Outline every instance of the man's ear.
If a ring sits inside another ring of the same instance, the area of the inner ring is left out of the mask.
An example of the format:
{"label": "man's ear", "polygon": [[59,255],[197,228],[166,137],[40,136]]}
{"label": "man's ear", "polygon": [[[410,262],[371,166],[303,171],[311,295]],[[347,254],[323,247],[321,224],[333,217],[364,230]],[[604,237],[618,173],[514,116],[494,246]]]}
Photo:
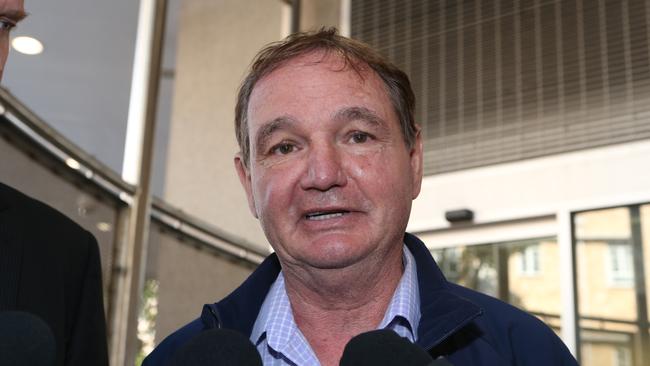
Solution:
{"label": "man's ear", "polygon": [[250,173],[249,169],[246,165],[241,153],[237,153],[234,158],[234,162],[237,173],[240,181],[246,193],[250,210],[254,217],[258,218],[256,207],[252,191],[252,185]]}
{"label": "man's ear", "polygon": [[410,151],[410,161],[412,173],[412,199],[416,199],[419,194],[421,189],[423,174],[423,146],[421,134],[421,128],[416,124],[416,129],[415,140],[413,146]]}

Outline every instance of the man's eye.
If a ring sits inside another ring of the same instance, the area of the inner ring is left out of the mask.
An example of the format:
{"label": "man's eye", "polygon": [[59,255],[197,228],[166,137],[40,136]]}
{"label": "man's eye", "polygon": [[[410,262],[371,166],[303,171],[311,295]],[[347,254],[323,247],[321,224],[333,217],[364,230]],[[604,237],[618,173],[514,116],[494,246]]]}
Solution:
{"label": "man's eye", "polygon": [[6,19],[0,19],[0,31],[8,32],[15,28],[16,24],[16,23],[10,20]]}
{"label": "man's eye", "polygon": [[365,143],[370,137],[367,133],[359,132],[354,132],[351,137],[351,141],[355,143]]}
{"label": "man's eye", "polygon": [[289,143],[282,143],[273,147],[271,151],[275,154],[285,155],[290,153],[294,151],[295,150],[295,146]]}

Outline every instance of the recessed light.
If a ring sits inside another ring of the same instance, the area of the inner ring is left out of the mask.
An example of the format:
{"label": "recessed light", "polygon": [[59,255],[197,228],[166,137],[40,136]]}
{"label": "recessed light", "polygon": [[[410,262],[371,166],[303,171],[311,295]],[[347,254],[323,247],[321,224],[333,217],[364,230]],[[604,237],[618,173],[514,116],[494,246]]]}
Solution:
{"label": "recessed light", "polygon": [[81,165],[80,164],[79,162],[72,158],[67,158],[65,162],[71,168],[77,170],[79,170]]}
{"label": "recessed light", "polygon": [[17,51],[24,54],[31,55],[36,55],[42,53],[44,48],[42,43],[38,40],[32,37],[26,36],[15,37],[12,41],[12,47]]}
{"label": "recessed light", "polygon": [[106,232],[110,231],[112,227],[109,223],[103,222],[98,222],[96,226],[97,226],[98,230],[99,230],[102,232]]}

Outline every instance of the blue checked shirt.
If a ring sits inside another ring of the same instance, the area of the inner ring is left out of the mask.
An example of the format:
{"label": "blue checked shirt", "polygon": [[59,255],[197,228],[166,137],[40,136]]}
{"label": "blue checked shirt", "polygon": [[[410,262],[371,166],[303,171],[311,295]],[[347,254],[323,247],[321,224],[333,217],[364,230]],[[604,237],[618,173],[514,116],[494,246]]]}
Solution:
{"label": "blue checked shirt", "polygon": [[[285,282],[282,271],[269,291],[256,320],[250,339],[256,346],[265,366],[303,366],[320,365],[317,357],[304,336],[295,323],[285,287]],[[414,258],[406,246],[403,246],[403,260],[405,269],[385,314],[377,329],[391,329],[401,336],[415,343],[417,335],[417,328],[421,317],[417,273]]]}

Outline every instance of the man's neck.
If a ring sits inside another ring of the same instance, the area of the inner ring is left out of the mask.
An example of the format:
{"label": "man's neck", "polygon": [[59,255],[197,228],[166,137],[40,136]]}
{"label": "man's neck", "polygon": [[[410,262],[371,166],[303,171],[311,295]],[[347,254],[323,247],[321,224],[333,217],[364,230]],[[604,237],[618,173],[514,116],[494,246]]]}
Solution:
{"label": "man's neck", "polygon": [[381,321],[403,273],[402,250],[400,245],[395,251],[376,263],[370,265],[362,263],[344,269],[299,271],[283,270],[287,292],[296,324],[308,341],[322,365],[338,365],[343,349],[349,340],[356,335],[376,328]]}

